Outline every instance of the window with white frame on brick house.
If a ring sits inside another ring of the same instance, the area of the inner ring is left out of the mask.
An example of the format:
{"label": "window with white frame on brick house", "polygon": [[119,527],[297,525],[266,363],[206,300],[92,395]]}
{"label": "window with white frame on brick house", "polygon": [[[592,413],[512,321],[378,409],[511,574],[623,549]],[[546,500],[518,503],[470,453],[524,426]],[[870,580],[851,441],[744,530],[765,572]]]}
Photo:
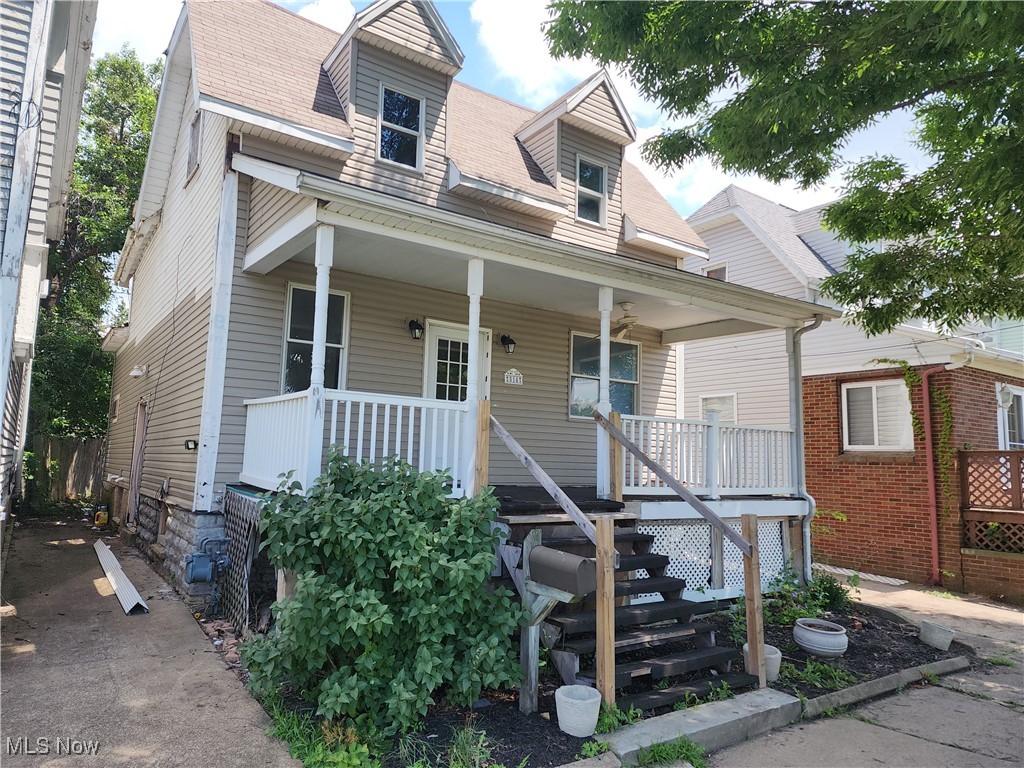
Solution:
{"label": "window with white frame on brick house", "polygon": [[841,384],[843,447],[844,451],[912,451],[914,447],[913,424],[909,394],[905,382],[901,379],[849,382]]}
{"label": "window with white frame on brick house", "polygon": [[1001,450],[1024,450],[1024,388],[1017,387],[1009,384],[1002,384],[997,388],[999,422],[998,426],[999,446]]}

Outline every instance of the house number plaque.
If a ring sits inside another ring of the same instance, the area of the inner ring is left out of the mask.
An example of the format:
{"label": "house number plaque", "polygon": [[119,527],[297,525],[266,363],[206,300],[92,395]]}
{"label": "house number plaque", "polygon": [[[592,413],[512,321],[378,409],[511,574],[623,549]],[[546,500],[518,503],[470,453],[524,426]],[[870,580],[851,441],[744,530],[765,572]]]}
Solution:
{"label": "house number plaque", "polygon": [[521,386],[524,382],[523,374],[517,368],[509,368],[504,375],[504,384],[511,385]]}

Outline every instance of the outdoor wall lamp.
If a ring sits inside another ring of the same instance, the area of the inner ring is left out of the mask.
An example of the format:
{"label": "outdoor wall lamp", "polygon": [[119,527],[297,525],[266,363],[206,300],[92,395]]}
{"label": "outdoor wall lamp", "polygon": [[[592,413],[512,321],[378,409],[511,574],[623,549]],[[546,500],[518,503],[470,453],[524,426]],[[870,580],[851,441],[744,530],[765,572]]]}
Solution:
{"label": "outdoor wall lamp", "polygon": [[136,379],[142,378],[147,375],[148,370],[147,366],[141,365],[136,365],[128,374],[131,378]]}
{"label": "outdoor wall lamp", "polygon": [[408,326],[412,340],[418,340],[422,338],[424,330],[424,326],[417,320],[414,319],[409,321]]}
{"label": "outdoor wall lamp", "polygon": [[515,339],[510,336],[506,334],[502,335],[500,340],[502,345],[504,349],[507,354],[513,354],[515,350],[516,344]]}

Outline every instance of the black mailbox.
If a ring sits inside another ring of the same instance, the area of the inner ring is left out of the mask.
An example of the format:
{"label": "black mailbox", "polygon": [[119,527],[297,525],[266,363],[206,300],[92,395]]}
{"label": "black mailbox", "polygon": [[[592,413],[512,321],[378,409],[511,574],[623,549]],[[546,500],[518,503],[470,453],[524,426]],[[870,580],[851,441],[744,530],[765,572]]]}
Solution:
{"label": "black mailbox", "polygon": [[578,597],[596,591],[596,564],[595,560],[548,547],[539,546],[532,549],[529,560],[531,580],[572,594]]}

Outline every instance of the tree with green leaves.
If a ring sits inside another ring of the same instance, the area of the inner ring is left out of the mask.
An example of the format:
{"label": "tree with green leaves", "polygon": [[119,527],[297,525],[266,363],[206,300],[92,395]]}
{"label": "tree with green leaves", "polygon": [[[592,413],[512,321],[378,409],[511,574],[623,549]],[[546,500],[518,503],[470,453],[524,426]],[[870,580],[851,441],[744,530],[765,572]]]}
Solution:
{"label": "tree with green leaves", "polygon": [[105,433],[108,407],[112,361],[100,348],[101,328],[111,300],[110,272],[131,220],[131,207],[141,184],[155,112],[157,88],[162,70],[161,64],[144,65],[132,49],[125,47],[94,62],[87,80],[80,131],[69,195],[65,229],[60,241],[51,247],[48,264],[49,293],[40,310],[30,403],[31,433],[65,437],[94,437]]}
{"label": "tree with green leaves", "polygon": [[[622,69],[646,96],[682,125],[665,130],[643,146],[646,159],[669,170],[705,156],[728,172],[753,173],[776,182],[791,178],[804,187],[814,186],[842,167],[845,174],[844,197],[827,209],[825,223],[856,248],[844,273],[825,280],[824,291],[851,309],[868,334],[880,333],[911,317],[924,318],[950,330],[975,317],[1024,317],[1024,3],[1006,2],[709,2],[598,2],[555,0],[547,36],[554,55],[591,58]],[[932,164],[918,173],[893,156],[873,156],[845,166],[840,151],[854,133],[899,110],[911,110],[917,122],[916,140]]]}

